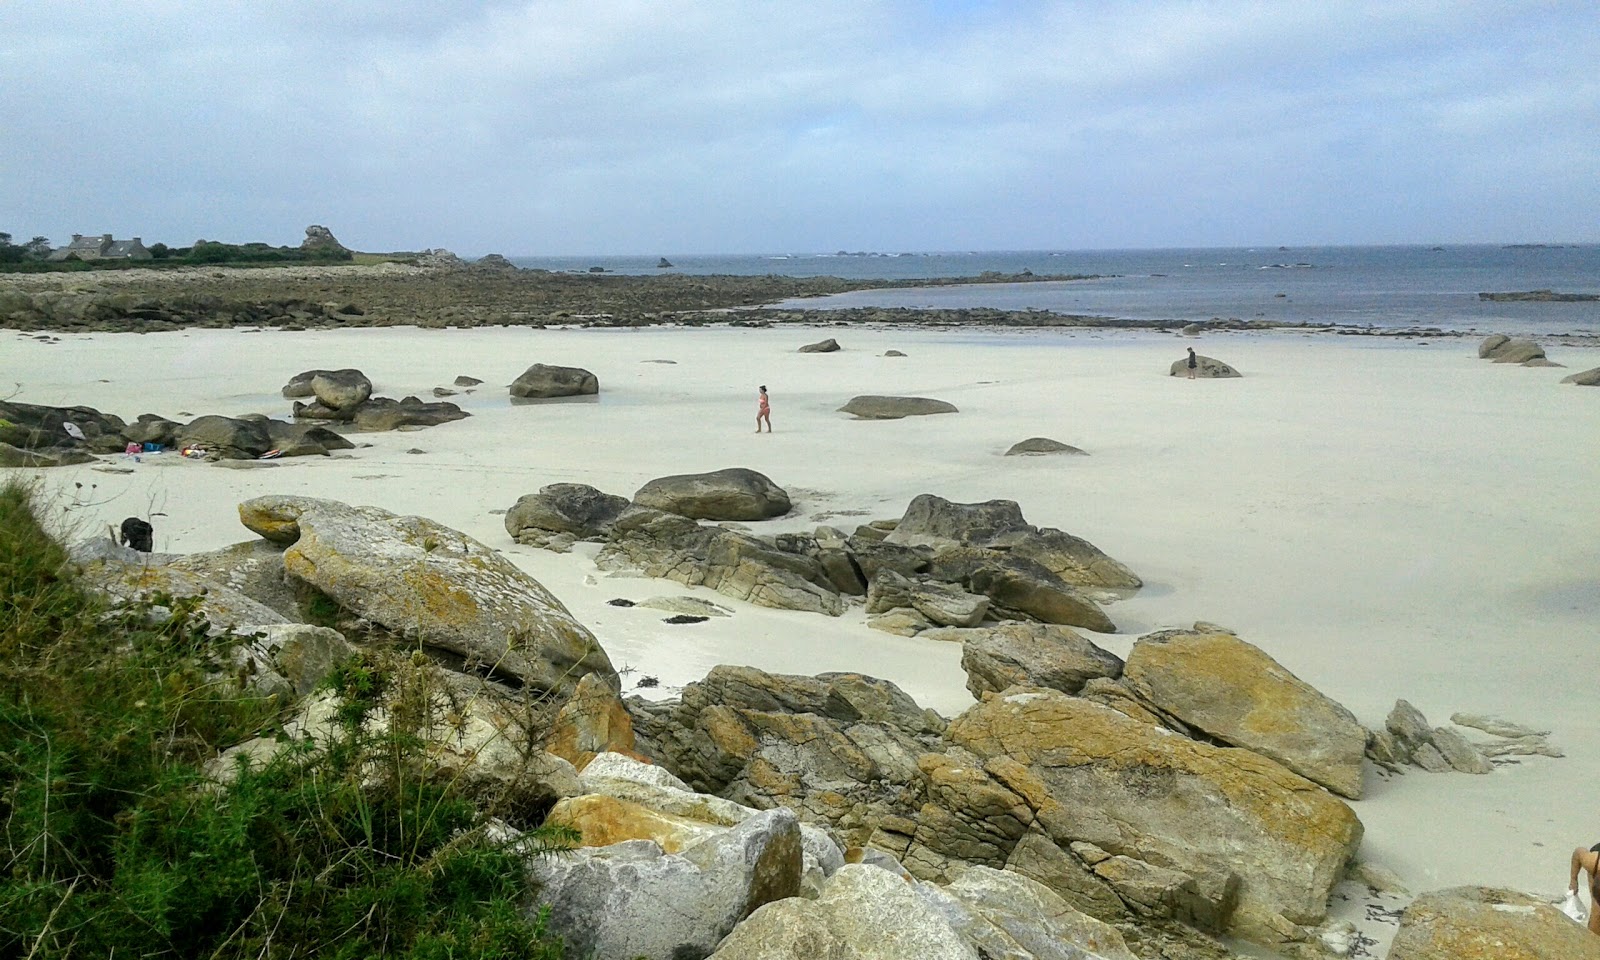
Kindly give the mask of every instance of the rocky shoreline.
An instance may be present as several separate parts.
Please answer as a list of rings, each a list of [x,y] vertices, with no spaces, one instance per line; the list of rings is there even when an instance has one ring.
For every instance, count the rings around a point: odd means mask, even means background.
[[[1215,317],[1200,324],[1178,319],[1134,319],[1039,310],[882,308],[811,310],[772,306],[785,301],[863,290],[999,283],[1064,282],[1098,279],[1090,276],[986,273],[975,277],[900,280],[811,277],[664,274],[645,276],[564,273],[518,269],[502,258],[489,257],[475,264],[419,265],[402,263],[244,268],[189,267],[159,271],[125,270],[86,273],[0,274],[0,327],[30,332],[155,332],[188,328],[266,328],[292,331],[325,328],[412,326],[437,329],[506,326],[642,327],[662,324],[768,326],[783,324],[853,326],[872,324],[940,329],[977,326],[1024,329],[1077,328],[1126,329],[1192,334],[1220,331],[1300,330],[1324,334],[1395,337],[1461,337],[1469,332],[1435,327],[1359,327]],[[1571,334],[1561,342],[1588,343],[1594,338]]]

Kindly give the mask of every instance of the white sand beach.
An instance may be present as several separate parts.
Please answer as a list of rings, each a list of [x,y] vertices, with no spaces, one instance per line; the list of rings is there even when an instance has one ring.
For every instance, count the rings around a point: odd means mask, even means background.
[[[896,517],[921,492],[964,502],[1015,499],[1029,521],[1084,537],[1143,576],[1145,589],[1107,609],[1120,631],[1094,640],[1123,657],[1139,633],[1206,620],[1226,625],[1376,728],[1400,697],[1443,726],[1453,712],[1491,714],[1549,731],[1566,758],[1526,757],[1483,776],[1421,772],[1383,779],[1369,766],[1366,798],[1351,804],[1367,828],[1361,857],[1394,871],[1414,893],[1473,882],[1559,897],[1571,848],[1600,840],[1593,802],[1600,753],[1600,390],[1558,384],[1563,375],[1600,365],[1600,350],[1552,349],[1566,370],[1503,366],[1476,359],[1476,339],[1409,340],[1282,333],[1221,334],[1191,341],[1147,332],[817,329],[391,330],[63,335],[58,343],[0,330],[0,392],[26,403],[91,406],[123,417],[290,412],[278,390],[297,371],[358,366],[385,397],[421,396],[465,373],[486,383],[453,399],[474,416],[421,431],[352,435],[361,447],[334,458],[299,458],[241,471],[156,454],[118,475],[79,467],[34,472],[77,529],[90,534],[129,515],[156,512],[156,550],[189,553],[252,538],[234,510],[239,501],[271,492],[311,495],[428,516],[496,547],[546,585],[598,636],[629,687],[648,675],[661,683],[644,695],[665,696],[724,662],[801,674],[850,669],[889,679],[948,717],[970,705],[958,646],[871,631],[859,606],[841,618],[768,610],[674,583],[597,572],[591,547],[560,555],[512,543],[498,514],[547,483],[580,482],[626,496],[654,477],[744,465],[767,474],[795,498],[790,516],[750,527],[762,534]],[[534,362],[583,366],[600,377],[598,400],[512,406],[504,386]],[[917,395],[951,401],[959,414],[880,422],[852,420],[835,410],[855,394]],[[690,593],[730,606],[734,616],[693,625],[665,625],[659,611],[608,606],[606,600]],[[1240,369],[1243,379],[1189,381],[1164,374],[1189,344]],[[1084,448],[1089,457],[1002,457],[1012,443],[1040,435]],[[774,434],[754,434],[757,384],[770,387]],[[842,342],[839,354],[798,354],[796,347],[828,335]],[[1334,910],[1380,935],[1354,900]]]

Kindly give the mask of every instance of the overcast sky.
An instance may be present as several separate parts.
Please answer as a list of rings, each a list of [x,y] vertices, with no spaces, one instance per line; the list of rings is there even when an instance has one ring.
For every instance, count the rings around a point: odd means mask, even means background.
[[[298,244],[308,223],[327,224],[346,245],[366,251],[447,247],[461,254],[630,254],[1050,249],[1287,244],[1600,241],[1600,12],[1593,2],[1290,1],[1285,3],[1025,0],[543,0],[444,0],[82,3],[0,0],[0,229],[21,238],[107,232],[185,246],[197,238]]]

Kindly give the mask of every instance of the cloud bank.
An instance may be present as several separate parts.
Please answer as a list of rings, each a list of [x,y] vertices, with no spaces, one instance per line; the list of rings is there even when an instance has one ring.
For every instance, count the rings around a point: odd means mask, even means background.
[[[817,0],[804,4],[662,0],[544,0],[540,2],[147,2],[96,7],[44,1],[0,7],[0,229],[21,236],[111,232],[184,245],[198,238],[297,243],[306,223],[326,223],[351,247],[374,250],[445,246],[464,253],[550,254],[1055,249],[1256,244],[1600,241],[1600,19],[1586,2],[1299,3]]]

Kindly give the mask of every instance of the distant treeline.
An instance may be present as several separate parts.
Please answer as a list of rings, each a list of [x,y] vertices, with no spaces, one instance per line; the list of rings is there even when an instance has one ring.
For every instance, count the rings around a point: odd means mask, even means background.
[[[329,246],[307,248],[282,246],[276,247],[263,243],[233,244],[202,240],[188,247],[174,247],[158,242],[147,247],[152,259],[122,259],[94,258],[82,261],[74,254],[63,260],[48,260],[52,250],[46,237],[36,237],[24,244],[16,244],[9,233],[0,232],[0,272],[43,272],[115,269],[143,269],[203,264],[208,265],[233,265],[350,262],[354,255],[343,247]]]

